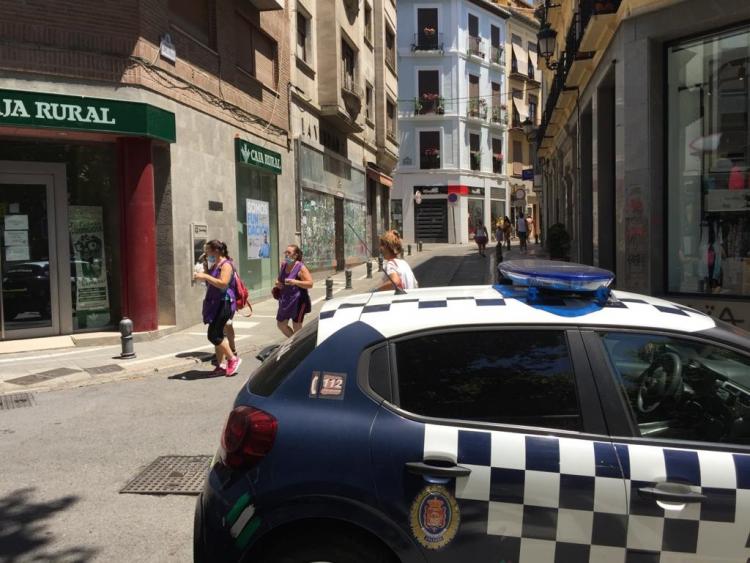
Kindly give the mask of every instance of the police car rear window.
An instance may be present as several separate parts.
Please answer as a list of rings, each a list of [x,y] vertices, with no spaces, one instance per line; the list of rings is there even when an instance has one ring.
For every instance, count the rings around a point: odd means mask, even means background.
[[[270,396],[288,376],[315,348],[317,340],[317,332],[318,324],[316,320],[305,326],[285,342],[266,359],[251,377],[248,383],[248,387],[251,393],[263,396]]]
[[[494,331],[488,330],[431,334],[397,342],[396,348],[399,401],[401,408],[413,413],[437,418],[513,424],[517,425],[580,430],[582,426],[573,369],[564,332],[551,330]]]

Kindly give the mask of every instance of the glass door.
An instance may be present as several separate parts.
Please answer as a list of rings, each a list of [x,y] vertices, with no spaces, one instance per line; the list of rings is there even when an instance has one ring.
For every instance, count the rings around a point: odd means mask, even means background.
[[[10,175],[0,174],[0,239],[2,243],[0,250],[0,339],[41,336],[59,334],[59,318],[57,268],[54,249],[55,218],[52,177],[44,175]]]

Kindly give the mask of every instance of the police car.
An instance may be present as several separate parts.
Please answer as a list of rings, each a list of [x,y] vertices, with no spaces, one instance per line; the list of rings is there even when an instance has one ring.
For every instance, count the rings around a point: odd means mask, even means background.
[[[495,286],[438,288],[359,295],[326,303],[317,322],[303,328],[266,359],[237,396],[195,514],[195,555],[197,561],[388,563],[700,562],[747,561],[750,554],[750,341],[748,335],[695,310],[660,299],[607,289],[613,277],[608,272],[569,263],[515,261],[502,264],[503,283]]]

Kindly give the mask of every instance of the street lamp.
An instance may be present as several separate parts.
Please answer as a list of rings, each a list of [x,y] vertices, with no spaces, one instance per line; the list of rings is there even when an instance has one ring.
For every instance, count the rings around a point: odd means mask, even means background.
[[[536,129],[534,124],[530,118],[531,117],[527,117],[521,124],[524,134],[528,139],[534,133]]]
[[[548,22],[543,22],[537,35],[538,41],[538,54],[545,59],[546,65],[550,70],[554,70],[557,66],[557,62],[550,63],[550,59],[554,53],[556,42],[557,32],[552,28]]]

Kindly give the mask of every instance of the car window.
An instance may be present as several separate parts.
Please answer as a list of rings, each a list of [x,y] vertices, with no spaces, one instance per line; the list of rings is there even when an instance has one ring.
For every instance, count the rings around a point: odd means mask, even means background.
[[[582,425],[572,366],[564,333],[560,331],[536,331],[532,330],[496,331],[488,330],[431,334],[396,342],[396,357],[400,408],[417,414],[437,418],[512,424],[550,428],[580,429]]]
[[[632,413],[643,436],[722,443],[750,444],[750,358],[733,351],[713,344],[660,335],[609,332],[600,335]]]
[[[305,326],[286,341],[281,344],[279,348],[272,353],[251,376],[248,382],[248,388],[252,393],[263,396],[269,396],[286,378],[316,347],[318,322],[316,320]]]

